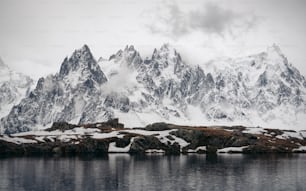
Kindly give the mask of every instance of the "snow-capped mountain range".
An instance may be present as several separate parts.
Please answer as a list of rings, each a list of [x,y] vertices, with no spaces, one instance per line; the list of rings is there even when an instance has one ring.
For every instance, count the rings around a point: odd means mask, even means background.
[[[261,53],[242,58],[227,58],[214,60],[199,66],[186,63],[177,51],[167,43],[159,49],[154,50],[151,58],[143,59],[133,46],[129,46],[106,59],[95,59],[87,45],[75,51],[69,58],[65,58],[58,73],[39,79],[35,89],[25,95],[21,101],[13,106],[6,116],[1,119],[1,127],[5,133],[11,133],[49,127],[54,121],[64,121],[81,124],[91,122],[104,121],[111,118],[118,117],[126,126],[131,127],[143,126],[153,122],[163,121],[178,124],[201,125],[215,125],[219,124],[234,125],[261,126],[268,128],[304,129],[306,110],[306,80],[295,67],[290,64],[278,46],[274,45]],[[0,91],[1,98],[9,99],[11,96]]]

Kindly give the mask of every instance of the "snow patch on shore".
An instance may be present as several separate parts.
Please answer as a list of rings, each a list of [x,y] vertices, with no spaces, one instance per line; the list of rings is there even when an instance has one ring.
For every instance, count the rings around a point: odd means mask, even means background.
[[[221,149],[218,149],[217,153],[227,153],[238,152],[242,152],[243,150],[244,149],[248,147],[249,146],[245,146],[241,147],[229,147]]]

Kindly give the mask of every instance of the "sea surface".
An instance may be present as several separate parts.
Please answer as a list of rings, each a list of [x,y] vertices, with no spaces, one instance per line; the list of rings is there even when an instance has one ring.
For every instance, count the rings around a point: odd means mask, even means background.
[[[252,155],[230,154],[215,155],[195,154],[173,156],[155,155],[110,154],[105,156],[93,157],[95,156],[67,157],[0,157],[0,190],[3,191],[29,191],[46,191],[50,190],[59,191],[84,191],[105,190],[109,191],[116,190],[128,190],[135,191],[142,190],[146,191],[155,190],[159,191],[200,190],[218,190],[222,191],[227,190],[233,190],[250,191],[254,190],[265,191],[263,190],[272,191],[306,190],[306,154],[278,155]]]

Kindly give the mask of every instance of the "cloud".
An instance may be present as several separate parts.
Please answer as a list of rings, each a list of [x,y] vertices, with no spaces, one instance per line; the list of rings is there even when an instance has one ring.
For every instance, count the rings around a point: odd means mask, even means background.
[[[183,35],[187,33],[188,33],[188,21],[186,16],[180,9],[177,4],[172,4],[166,3],[156,9],[158,13],[156,14],[153,13],[152,20],[149,25],[146,25],[148,29],[149,29],[151,33],[159,33],[163,34],[167,36],[174,36],[174,37]]]
[[[127,65],[121,64],[122,65],[117,65],[118,69],[108,71],[105,73],[107,77],[108,79],[108,83],[104,83],[102,88],[104,93],[106,94],[115,93],[122,93],[126,94],[128,92],[125,92],[136,88],[137,84],[136,77],[136,73],[130,69]],[[107,63],[102,63],[105,64],[115,64],[113,63],[105,62]],[[102,70],[105,72],[105,69],[104,71],[102,66]]]
[[[226,9],[217,4],[212,2],[207,2],[200,8],[187,11],[182,10],[177,3],[167,3],[160,7],[159,7],[157,11],[153,17],[153,21],[147,27],[151,33],[156,34],[160,34],[174,38],[178,38],[185,35],[195,32],[199,31],[206,34],[216,34],[222,36],[229,34],[233,36],[236,36],[242,32],[246,32],[255,26],[257,19],[253,14],[249,13],[239,13],[229,9]]]
[[[206,3],[203,9],[190,12],[190,27],[197,29],[203,30],[203,32],[212,33],[222,34],[223,32],[232,27],[233,24],[238,17],[238,15],[232,11],[224,9],[212,3]]]

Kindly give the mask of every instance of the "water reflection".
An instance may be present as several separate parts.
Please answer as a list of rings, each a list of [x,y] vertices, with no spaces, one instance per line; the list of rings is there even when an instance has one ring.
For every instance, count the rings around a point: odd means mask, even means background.
[[[89,190],[249,190],[302,190],[304,182],[306,179],[306,155],[241,155],[237,154],[231,155],[181,155],[177,156],[145,155],[112,154],[110,155],[95,157],[91,156],[62,158],[58,157],[48,157],[0,158],[0,190],[74,190],[78,191]]]

